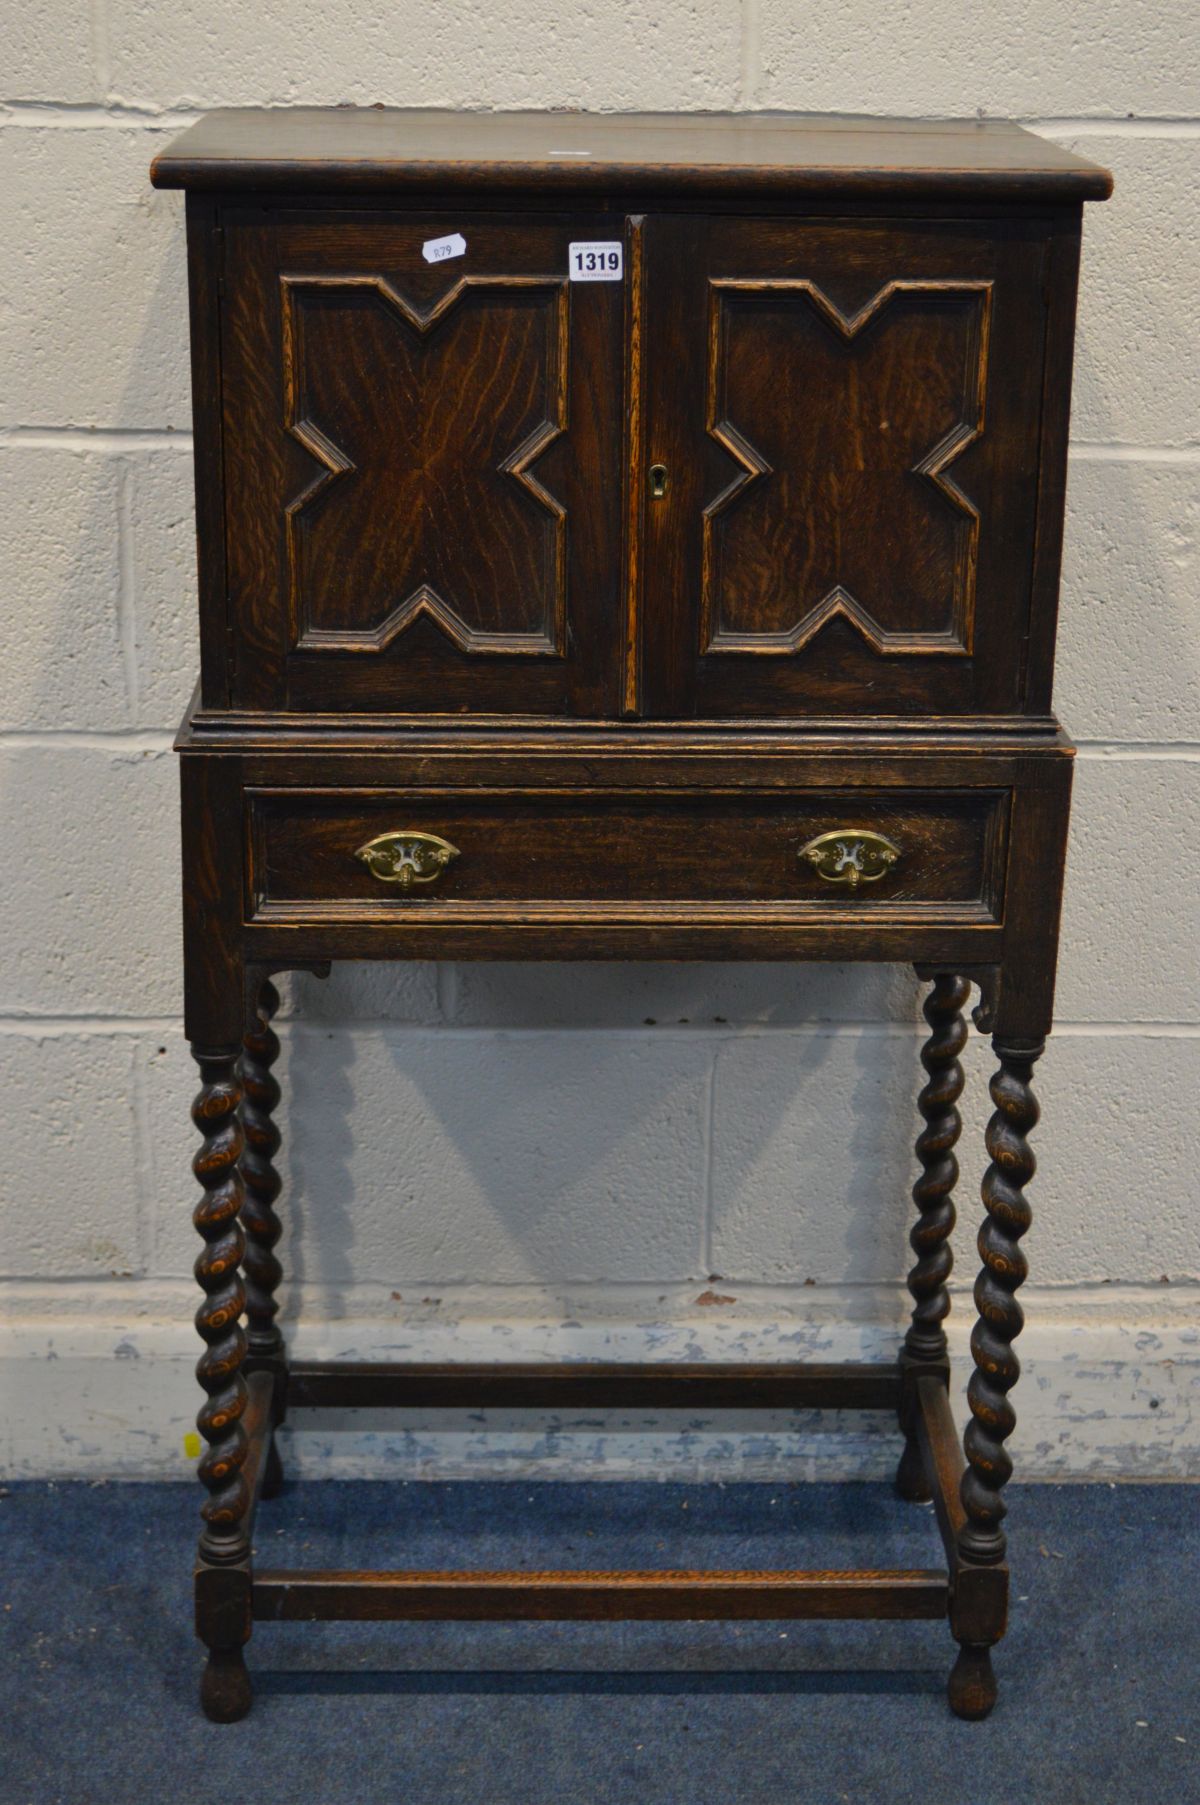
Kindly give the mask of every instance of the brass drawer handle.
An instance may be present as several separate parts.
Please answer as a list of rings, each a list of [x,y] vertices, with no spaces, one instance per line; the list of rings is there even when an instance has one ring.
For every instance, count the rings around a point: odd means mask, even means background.
[[[429,885],[435,883],[452,860],[460,856],[459,850],[446,840],[434,835],[415,830],[397,830],[379,836],[360,847],[355,854],[379,881],[395,884],[404,892],[417,885]]]
[[[867,830],[839,828],[817,836],[800,849],[798,857],[808,862],[823,880],[857,889],[859,883],[879,881],[901,856],[901,850],[884,836]]]

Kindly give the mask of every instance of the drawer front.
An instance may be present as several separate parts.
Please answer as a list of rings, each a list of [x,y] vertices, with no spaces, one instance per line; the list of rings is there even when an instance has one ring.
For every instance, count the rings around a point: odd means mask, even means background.
[[[644,485],[645,710],[648,715],[719,716],[892,715],[1016,712],[1022,707],[1022,664],[1032,603],[1046,321],[1044,223],[911,220],[661,217],[646,231],[646,459],[660,468],[659,493]]]
[[[1001,921],[1009,795],[1007,790],[853,790],[804,793],[628,792],[408,790],[307,791],[263,789],[247,792],[249,921],[400,920],[418,913],[428,920],[512,921],[566,905],[575,920],[619,918],[633,910],[651,919],[655,908],[736,914],[739,908],[787,921],[821,917],[997,924]]]

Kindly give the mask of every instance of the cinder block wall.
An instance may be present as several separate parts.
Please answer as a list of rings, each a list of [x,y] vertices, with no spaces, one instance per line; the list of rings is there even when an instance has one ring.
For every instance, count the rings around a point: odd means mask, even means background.
[[[1193,1123],[1200,1078],[1200,713],[1197,533],[1200,526],[1199,85],[1193,0],[891,8],[769,0],[597,0],[584,12],[521,0],[484,7],[365,7],[338,0],[277,11],[221,0],[9,1],[0,121],[0,576],[4,597],[0,762],[4,857],[0,904],[0,1386],[0,1460],[14,1474],[187,1475],[182,1436],[193,1411],[190,1067],[180,1039],[175,774],[168,746],[195,669],[192,509],[182,203],[147,186],[150,155],[200,110],[224,104],[385,103],[468,107],[755,108],[1011,116],[1114,167],[1117,198],[1087,216],[1058,704],[1081,745],[1057,1037],[1040,1071],[1045,1109],[1015,1453],[1026,1475],[1187,1474],[1200,1463],[1200,1268]],[[316,1353],[726,1355],[883,1352],[903,1322],[918,1043],[917,987],[905,970],[593,966],[346,970],[288,991],[285,1036],[288,1306],[296,1343]],[[337,1439],[316,1424],[293,1458],[306,1471],[525,1473],[540,1455],[554,1472],[886,1472],[894,1445],[875,1422],[835,1438],[821,1421],[663,1423],[366,1423]],[[965,1285],[972,1279],[988,1048],[973,1044],[958,1253]],[[955,1299],[960,1350],[971,1302]]]

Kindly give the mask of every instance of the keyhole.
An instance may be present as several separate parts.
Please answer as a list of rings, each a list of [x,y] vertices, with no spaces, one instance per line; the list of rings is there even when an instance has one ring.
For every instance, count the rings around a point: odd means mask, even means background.
[[[650,492],[653,499],[660,499],[664,497],[667,489],[668,473],[665,465],[656,463],[650,466],[649,471]]]

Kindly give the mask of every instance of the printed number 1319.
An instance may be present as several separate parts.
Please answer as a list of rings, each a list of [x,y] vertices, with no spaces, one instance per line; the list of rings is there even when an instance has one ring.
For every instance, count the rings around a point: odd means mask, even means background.
[[[574,242],[569,245],[569,273],[571,281],[613,281],[621,279],[623,271],[623,247],[620,241],[606,242]]]

